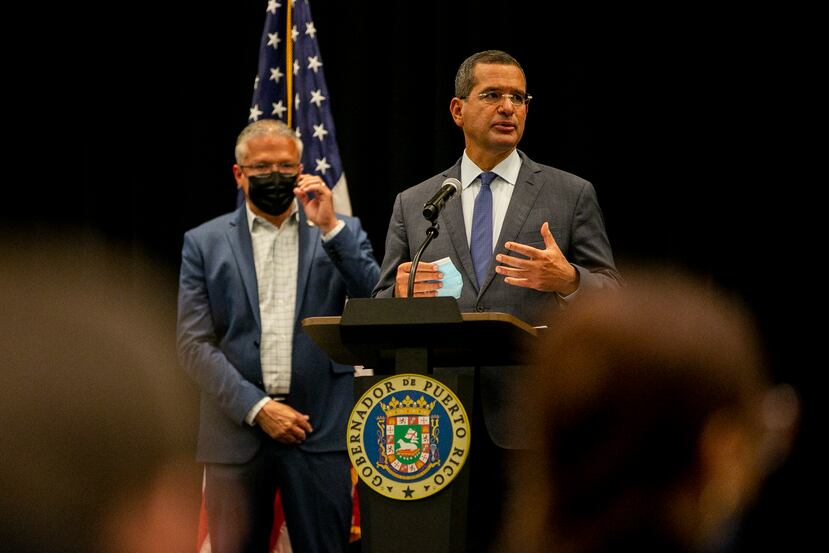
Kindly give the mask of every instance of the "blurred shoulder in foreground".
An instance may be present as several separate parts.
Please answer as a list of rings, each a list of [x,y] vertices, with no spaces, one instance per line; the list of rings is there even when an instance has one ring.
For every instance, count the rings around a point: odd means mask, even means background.
[[[598,291],[574,303],[541,340],[527,404],[527,424],[537,449],[516,459],[520,484],[507,509],[502,536],[505,544],[493,551],[592,553],[616,551],[708,552],[728,550],[741,514],[755,497],[766,475],[781,462],[789,451],[798,411],[798,397],[790,386],[772,384],[752,316],[740,302],[707,284],[683,275],[646,273],[630,274],[629,285],[618,291]]]
[[[8,551],[161,551],[193,553],[199,498],[197,484],[201,472],[192,461],[195,393],[180,374],[175,355],[174,275],[168,278],[156,266],[132,253],[130,257],[82,236],[66,234],[63,240],[46,242],[5,235],[0,241],[0,351],[4,352],[0,377],[0,416],[3,453],[0,457],[0,543]]]

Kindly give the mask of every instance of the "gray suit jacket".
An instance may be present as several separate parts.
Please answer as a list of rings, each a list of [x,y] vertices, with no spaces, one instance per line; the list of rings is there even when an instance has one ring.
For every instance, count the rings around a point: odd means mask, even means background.
[[[493,255],[493,262],[482,286],[478,288],[466,236],[461,202],[457,199],[448,202],[438,218],[440,234],[425,251],[422,261],[431,261],[449,256],[463,277],[463,290],[458,302],[462,312],[492,311],[509,313],[533,325],[546,324],[562,302],[558,295],[505,284],[503,277],[495,274],[494,256],[500,253],[511,254],[503,246],[508,240],[543,249],[544,243],[540,231],[543,222],[547,222],[559,248],[580,274],[580,290],[619,286],[621,278],[615,266],[602,215],[593,186],[586,180],[555,168],[535,163],[519,150],[522,165]],[[389,226],[379,282],[372,293],[376,297],[393,297],[397,265],[411,260],[425,237],[429,223],[422,214],[424,204],[434,195],[446,177],[460,178],[460,159],[453,167],[397,195]],[[521,371],[517,369],[503,370],[489,366],[481,369],[481,389],[486,425],[495,443],[503,447],[520,447],[520,433],[515,426],[517,416],[510,407],[511,388],[522,385]]]

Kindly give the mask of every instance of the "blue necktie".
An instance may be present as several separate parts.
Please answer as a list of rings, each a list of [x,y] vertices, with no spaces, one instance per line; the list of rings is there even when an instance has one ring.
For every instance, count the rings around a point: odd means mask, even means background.
[[[492,182],[497,175],[492,172],[485,172],[480,174],[481,188],[475,200],[472,224],[470,250],[479,289],[483,286],[484,280],[489,269],[493,251],[492,246],[492,194],[490,186]]]

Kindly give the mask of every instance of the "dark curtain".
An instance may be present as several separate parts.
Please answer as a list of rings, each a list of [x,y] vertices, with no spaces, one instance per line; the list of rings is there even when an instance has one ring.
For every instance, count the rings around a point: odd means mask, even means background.
[[[472,52],[493,48],[506,50],[523,63],[533,99],[521,148],[534,160],[578,174],[595,185],[620,269],[641,264],[671,265],[691,270],[741,295],[758,315],[777,378],[799,385],[806,407],[803,432],[791,462],[771,482],[767,496],[748,520],[750,546],[806,531],[801,501],[808,488],[807,466],[815,453],[812,428],[821,335],[807,316],[823,314],[822,245],[816,194],[823,178],[809,167],[822,137],[817,41],[810,14],[749,11],[727,12],[720,6],[646,10],[627,6],[566,8],[557,4],[497,1],[352,2],[313,0],[312,6],[354,213],[362,219],[379,259],[395,194],[453,164],[464,144],[448,113],[456,67]],[[2,224],[44,237],[60,231],[94,236],[150,253],[172,272],[177,271],[183,231],[235,207],[236,193],[231,171],[235,136],[246,123],[264,13],[264,2],[225,2],[215,6],[155,2],[49,9],[7,21],[24,31],[18,43],[8,45],[6,119],[20,124],[7,134],[7,165]]]

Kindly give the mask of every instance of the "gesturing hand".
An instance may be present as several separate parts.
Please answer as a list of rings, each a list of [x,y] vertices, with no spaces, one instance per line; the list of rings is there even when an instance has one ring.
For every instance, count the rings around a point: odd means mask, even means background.
[[[307,434],[313,431],[308,415],[302,414],[284,403],[275,401],[268,401],[257,414],[255,420],[264,431],[275,440],[288,444],[297,444],[303,442],[306,438]]]
[[[549,225],[546,221],[542,226],[540,231],[545,244],[545,249],[540,249],[514,242],[509,242],[505,244],[506,249],[527,256],[526,259],[500,254],[496,256],[496,261],[504,264],[496,266],[495,272],[506,277],[504,281],[508,284],[548,292],[557,292],[566,296],[578,290],[578,272],[567,260],[556,243],[549,229]]]
[[[297,181],[297,185],[294,189],[294,194],[300,202],[309,220],[321,229],[322,234],[326,234],[336,226],[337,221],[334,209],[332,192],[320,177],[308,174],[301,174]],[[309,194],[314,194],[312,199]]]

